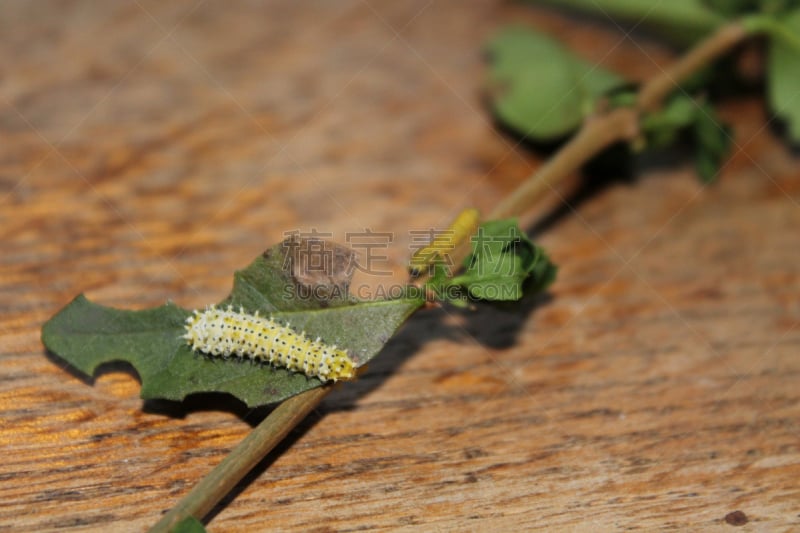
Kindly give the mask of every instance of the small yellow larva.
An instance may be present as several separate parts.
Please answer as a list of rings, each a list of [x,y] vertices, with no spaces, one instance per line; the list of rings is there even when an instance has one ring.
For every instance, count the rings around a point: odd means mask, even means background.
[[[480,221],[480,212],[474,208],[466,208],[459,213],[448,228],[435,236],[430,244],[416,251],[410,260],[409,269],[414,275],[421,273],[424,268],[444,259],[448,255],[453,253],[456,248],[469,239],[478,228]]]
[[[345,351],[325,344],[319,338],[313,340],[306,336],[304,331],[300,333],[269,318],[244,312],[241,307],[238,313],[230,306],[223,310],[210,305],[205,311],[196,310],[187,320],[186,333],[183,337],[193,349],[210,355],[227,357],[233,355],[259,360],[325,381],[353,378],[355,365]]]

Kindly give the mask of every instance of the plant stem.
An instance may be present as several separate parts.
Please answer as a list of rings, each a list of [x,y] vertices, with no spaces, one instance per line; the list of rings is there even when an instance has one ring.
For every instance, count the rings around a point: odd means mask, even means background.
[[[257,426],[248,435],[235,449],[204,478],[171,510],[149,531],[152,533],[166,533],[188,515],[201,519],[210,512],[215,505],[298,424],[313,410],[332,389],[329,385],[309,390],[288,399],[280,404]]]
[[[590,159],[609,146],[622,140],[633,141],[639,136],[639,119],[646,113],[655,110],[680,82],[712,62],[747,37],[748,33],[742,24],[732,23],[721,27],[710,36],[699,43],[672,65],[641,87],[635,107],[617,108],[588,118],[575,136],[568,142],[545,164],[495,207],[488,218],[493,219],[521,215],[558,183],[563,181]],[[329,392],[332,387],[322,387],[304,392],[281,403],[216,467],[187,495],[152,528],[151,532],[167,532],[182,519],[190,515],[201,519],[312,410],[316,407]]]
[[[601,116],[593,117],[585,121],[578,133],[541,167],[495,207],[488,217],[489,220],[522,215],[535,202],[551,190],[554,184],[562,181],[602,150],[623,139],[635,137],[638,132],[636,112],[630,108],[619,108]]]
[[[680,58],[677,62],[665,69],[658,75],[643,85],[638,94],[637,107],[640,113],[648,112],[656,110],[667,96],[679,87],[680,83],[712,63],[746,38],[748,33],[744,25],[739,22],[734,22],[721,27],[707,38],[701,41]]]
[[[680,87],[680,83],[729,51],[749,35],[742,23],[734,22],[720,28],[687,52],[673,64],[662,70],[660,74],[643,84],[637,95],[635,107],[629,108],[618,108],[586,119],[578,132],[548,161],[496,206],[488,218],[500,218],[521,215],[553,188],[590,159],[609,146],[621,140],[633,141],[640,135],[639,122],[643,115],[656,110],[670,93]]]
[[[759,14],[746,17],[742,19],[742,24],[750,34],[765,34],[787,46],[791,47],[796,53],[800,53],[800,37],[786,24],[773,15],[764,15]]]

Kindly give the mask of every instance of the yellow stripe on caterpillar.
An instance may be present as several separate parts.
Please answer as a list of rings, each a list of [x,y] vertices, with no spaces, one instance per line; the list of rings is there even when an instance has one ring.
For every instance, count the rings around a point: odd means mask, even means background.
[[[353,378],[355,366],[346,351],[325,344],[319,338],[312,340],[303,332],[298,332],[269,318],[247,313],[242,308],[237,312],[230,306],[223,310],[210,305],[205,311],[195,310],[187,320],[186,333],[183,337],[193,350],[216,356],[228,357],[234,355],[256,359],[296,372],[301,372],[310,377],[316,377],[323,381],[334,381]]]

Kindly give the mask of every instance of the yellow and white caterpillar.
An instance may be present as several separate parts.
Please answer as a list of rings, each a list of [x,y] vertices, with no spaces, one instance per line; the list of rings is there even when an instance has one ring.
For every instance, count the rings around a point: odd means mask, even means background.
[[[305,332],[300,333],[269,318],[247,313],[241,307],[238,313],[230,306],[223,310],[210,305],[204,312],[197,310],[187,319],[185,339],[192,349],[211,355],[227,357],[234,355],[256,359],[325,381],[334,381],[353,378],[355,365],[346,352],[334,346],[328,346],[319,339],[313,340],[306,336]]]

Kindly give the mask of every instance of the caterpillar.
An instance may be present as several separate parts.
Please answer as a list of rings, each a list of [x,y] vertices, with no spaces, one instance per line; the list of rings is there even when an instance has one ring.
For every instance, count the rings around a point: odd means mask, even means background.
[[[410,260],[409,269],[413,275],[418,275],[426,267],[441,259],[469,238],[478,228],[480,221],[480,212],[474,208],[467,208],[460,212],[448,228],[435,236],[430,244],[416,251]]]
[[[230,305],[225,310],[211,306],[203,311],[196,310],[186,321],[186,333],[182,336],[193,350],[216,356],[228,357],[234,355],[256,359],[296,372],[301,372],[310,377],[316,377],[323,381],[334,381],[353,378],[355,366],[346,351],[325,344],[319,338],[312,340],[303,332],[298,332],[269,318],[244,312],[242,307],[237,313]]]

